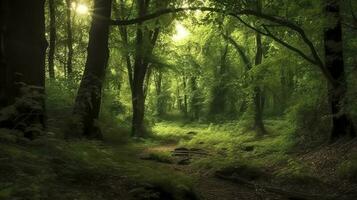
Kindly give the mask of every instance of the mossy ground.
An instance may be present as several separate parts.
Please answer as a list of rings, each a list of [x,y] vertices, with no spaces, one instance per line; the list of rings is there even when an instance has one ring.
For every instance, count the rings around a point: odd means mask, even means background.
[[[290,129],[286,128],[286,122],[277,120],[266,121],[268,131],[268,135],[257,137],[253,130],[246,129],[242,123],[235,122],[219,124],[164,122],[157,123],[153,128],[152,137],[144,139],[129,139],[125,128],[115,127],[111,122],[107,121],[104,131],[104,142],[81,140],[67,141],[59,138],[61,134],[47,136],[31,141],[22,138],[19,133],[2,129],[0,133],[0,199],[84,199],[172,199],[183,200],[196,198],[194,192],[198,182],[202,183],[198,190],[206,190],[222,185],[233,190],[234,186],[227,187],[227,183],[213,183],[218,180],[210,179],[217,172],[238,176],[247,180],[301,191],[314,193],[324,191],[332,193],[347,189],[342,187],[351,187],[350,191],[354,191],[352,186],[356,178],[356,156],[352,153],[356,146],[343,151],[345,156],[341,157],[327,153],[334,147],[323,147],[313,150],[304,151],[296,145]],[[171,154],[172,150],[179,147],[202,149],[209,155],[192,159],[189,165],[178,170]],[[329,184],[337,181],[340,185],[332,190]],[[332,163],[327,167],[323,167],[322,161]],[[143,153],[149,156],[148,160],[141,159]],[[209,191],[199,191],[200,195]],[[328,176],[329,171],[335,175]],[[207,186],[206,182],[214,186]]]
[[[293,129],[289,128],[288,122],[280,120],[270,120],[265,122],[269,134],[262,136],[257,136],[254,130],[244,128],[244,122],[235,122],[220,124],[190,124],[170,122],[162,122],[157,124],[153,130],[156,137],[161,139],[162,144],[172,143],[175,139],[178,147],[195,148],[199,148],[209,151],[211,155],[197,159],[193,159],[190,166],[198,171],[212,174],[218,171],[234,174],[246,179],[276,185],[303,192],[320,193],[332,194],[335,192],[349,190],[357,194],[356,188],[351,183],[355,178],[356,165],[353,152],[357,145],[350,143],[350,150],[340,151],[340,145],[332,146],[324,144],[319,147],[309,149],[305,149],[306,146],[299,146],[294,137]],[[329,166],[316,165],[316,163],[323,162],[327,162],[334,160],[334,162]],[[336,154],[328,154],[329,149],[333,149]],[[342,183],[337,187],[330,187],[337,183]],[[333,170],[337,168],[337,173]]]
[[[33,141],[24,141],[20,144],[14,137],[11,141],[9,137],[0,144],[1,159],[0,170],[1,174],[0,187],[0,199],[79,199],[83,200],[92,199],[160,199],[164,198],[171,199],[193,199],[192,184],[192,180],[182,174],[175,173],[169,169],[150,162],[144,162],[137,157],[141,145],[109,145],[103,142],[94,142],[82,140],[74,141],[66,141],[53,138],[44,137]]]

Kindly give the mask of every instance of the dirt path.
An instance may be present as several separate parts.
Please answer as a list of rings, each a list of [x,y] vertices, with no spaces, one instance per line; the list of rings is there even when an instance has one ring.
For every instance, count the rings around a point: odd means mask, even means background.
[[[191,177],[195,177],[197,181],[196,180],[195,187],[196,193],[200,196],[202,200],[283,200],[288,199],[279,195],[270,193],[257,189],[253,189],[248,187],[243,184],[239,184],[217,178],[210,174],[206,174],[195,171],[190,165],[165,164],[174,170],[181,172]],[[147,152],[169,152],[173,151],[177,147],[174,145],[163,145],[144,150]]]

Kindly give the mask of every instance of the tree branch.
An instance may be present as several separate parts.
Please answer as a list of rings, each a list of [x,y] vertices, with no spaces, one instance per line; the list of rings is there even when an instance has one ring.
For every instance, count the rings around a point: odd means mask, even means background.
[[[279,43],[292,51],[296,52],[298,54],[305,59],[311,63],[315,65],[317,65],[317,62],[313,59],[312,59],[307,55],[300,50],[298,48],[294,47],[281,39],[280,39],[272,34],[270,30],[268,29],[267,25],[262,25],[266,32],[267,32],[267,36],[271,37],[273,40]]]
[[[252,65],[248,58],[243,50],[243,47],[238,44],[234,39],[227,35],[223,34],[222,35],[224,39],[225,39],[234,47],[241,57],[245,65],[247,71],[249,71],[251,69]]]
[[[300,55],[305,59],[311,63],[318,66],[324,75],[327,80],[333,85],[337,84],[336,83],[332,76],[326,68],[325,64],[320,57],[314,45],[310,39],[307,36],[304,30],[299,26],[292,22],[278,17],[247,9],[234,12],[227,11],[223,9],[210,7],[188,7],[184,8],[171,8],[163,9],[147,15],[138,18],[127,20],[110,20],[110,25],[119,25],[119,26],[135,24],[144,22],[153,19],[157,18],[163,15],[187,11],[194,11],[198,10],[204,12],[214,12],[219,13],[236,18],[241,22],[248,27],[261,34],[273,38],[273,39],[289,49],[292,50]],[[243,21],[240,17],[241,15],[252,16],[263,19],[294,30],[295,32],[299,34],[303,41],[309,48],[312,55],[313,59],[308,56],[298,49],[281,40],[270,33],[265,33],[257,29]]]

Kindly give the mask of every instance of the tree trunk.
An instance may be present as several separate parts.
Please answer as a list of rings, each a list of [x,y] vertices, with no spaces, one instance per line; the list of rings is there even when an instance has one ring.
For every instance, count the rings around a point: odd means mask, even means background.
[[[336,79],[336,85],[329,85],[329,102],[331,106],[332,118],[332,130],[330,138],[331,142],[333,142],[342,137],[348,135],[354,138],[356,134],[353,122],[344,109],[347,88],[347,84],[344,66],[343,54],[342,31],[340,11],[340,1],[336,0],[329,0],[326,7],[326,12],[329,17],[334,18],[336,23],[326,29],[324,36],[326,67],[332,76],[335,81]]]
[[[160,28],[157,28],[153,31],[148,31],[146,26],[139,23],[136,34],[136,53],[134,61],[133,79],[132,90],[132,106],[133,110],[132,127],[132,136],[140,137],[144,137],[146,134],[144,122],[145,106],[145,94],[144,83],[146,75],[148,71],[149,64],[150,64],[148,59],[152,53],[160,32]],[[145,16],[147,12],[149,5],[150,1],[141,0],[137,0],[137,2],[139,17]]]
[[[73,42],[72,17],[72,11],[71,13],[72,5],[72,1],[70,0],[66,0],[66,6],[67,4],[66,13],[66,19],[67,17],[66,26],[67,37],[66,44],[68,49],[67,56],[67,62],[66,66],[67,70],[67,75],[70,76],[72,75],[73,69],[73,51],[74,53],[73,46]]]
[[[108,60],[109,52],[108,48],[109,26],[107,19],[111,17],[111,0],[94,0],[94,10],[89,37],[88,52],[85,69],[75,102],[73,113],[76,118],[78,118],[81,125],[78,136],[85,136],[88,138],[100,139],[102,136],[99,128],[95,123],[99,116],[101,101],[101,95],[105,72]]]
[[[145,65],[143,47],[144,47],[143,34],[142,27],[138,27],[136,35],[136,51],[134,67],[133,81],[132,94],[132,107],[133,111],[132,126],[132,135],[134,136],[141,137],[145,135],[144,117],[145,103],[144,86],[144,82],[146,75],[147,69],[147,65]]]
[[[183,101],[184,105],[183,112],[184,112],[184,116],[187,117],[188,113],[188,102],[187,87],[187,79],[186,75],[184,76],[183,77],[183,85],[184,97]]]
[[[16,100],[20,102],[16,105],[22,107],[18,110],[12,125],[14,126],[6,128],[15,128],[21,122],[26,127],[34,125],[41,129],[44,127],[44,100],[42,95],[44,91],[45,81],[45,64],[47,41],[46,43],[45,35],[44,0],[31,1],[13,0],[1,0],[1,43],[0,74],[1,78],[0,91],[0,108],[14,104]],[[26,137],[33,138],[33,133],[24,129]],[[21,100],[28,102],[21,104]],[[28,105],[29,101],[33,104]],[[0,123],[1,126],[5,124]]]
[[[54,2],[54,0],[49,0],[48,2],[49,6],[50,20],[50,39],[49,46],[48,61],[48,65],[49,75],[50,79],[55,79],[54,60],[56,44],[57,37],[56,28],[56,8]]]
[[[165,112],[165,108],[164,101],[162,93],[162,82],[163,74],[161,70],[159,69],[155,70],[157,71],[154,75],[156,94],[156,108],[157,116],[162,117]]]
[[[211,93],[212,99],[210,105],[209,111],[209,115],[212,120],[216,120],[217,116],[225,114],[227,110],[227,103],[226,101],[227,97],[226,97],[228,92],[227,90],[225,77],[228,70],[227,67],[228,44],[226,44],[222,51],[219,68],[215,70],[215,75],[216,83],[213,87]]]
[[[257,135],[262,135],[266,134],[266,130],[264,126],[263,120],[264,102],[264,98],[261,87],[259,86],[255,86],[253,93],[254,109],[254,126],[257,131]],[[256,49],[255,66],[257,66],[261,64],[262,63],[263,55],[262,38],[260,33],[256,33]],[[262,4],[261,0],[257,0],[257,11],[260,12],[262,11]]]
[[[132,90],[133,84],[133,71],[132,67],[131,56],[129,52],[129,43],[127,26],[120,26],[118,27],[124,48],[124,57],[126,62],[126,66],[128,71],[128,77],[130,89]],[[124,0],[120,0],[120,2],[114,1],[114,8],[113,10],[116,17],[117,18],[125,20],[125,4]]]
[[[193,76],[191,76],[190,81],[191,91],[192,97],[191,95],[190,108],[191,116],[192,120],[198,120],[200,116],[200,102],[198,91],[197,81],[197,77]]]

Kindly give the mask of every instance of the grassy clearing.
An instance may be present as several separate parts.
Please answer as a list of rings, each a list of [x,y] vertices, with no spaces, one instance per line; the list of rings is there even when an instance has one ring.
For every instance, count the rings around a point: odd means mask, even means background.
[[[168,122],[157,123],[153,130],[156,138],[162,138],[162,143],[169,142],[176,142],[179,147],[196,148],[205,149],[212,153],[212,156],[200,159],[194,161],[192,166],[199,170],[209,171],[213,172],[221,170],[230,170],[234,169],[242,175],[260,173],[263,177],[267,174],[280,182],[300,180],[300,179],[309,180],[314,180],[315,176],[308,167],[298,160],[291,152],[294,148],[295,143],[291,133],[293,130],[286,126],[286,122],[277,120],[269,120],[266,124],[269,134],[261,137],[257,137],[254,131],[245,129],[241,123],[235,122],[217,125],[213,124],[188,124]],[[192,131],[196,135],[191,135]]]

